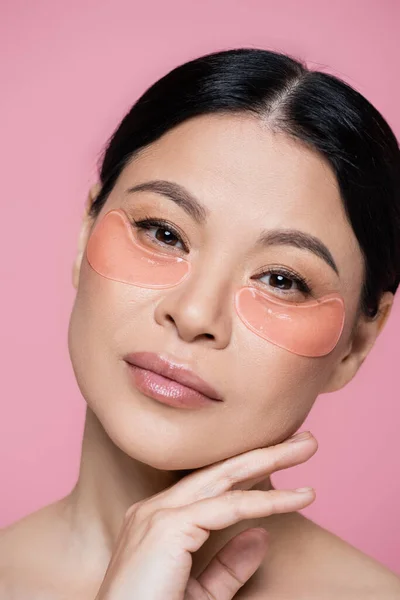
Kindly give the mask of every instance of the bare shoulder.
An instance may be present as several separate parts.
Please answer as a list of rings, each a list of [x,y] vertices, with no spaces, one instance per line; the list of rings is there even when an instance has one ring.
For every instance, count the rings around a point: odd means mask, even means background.
[[[21,566],[27,567],[31,565],[35,568],[44,548],[44,546],[48,544],[49,536],[53,535],[56,540],[59,532],[54,527],[54,523],[59,523],[59,519],[54,519],[55,514],[59,509],[60,503],[55,503],[44,507],[18,520],[7,527],[0,530],[0,570],[13,569]]]
[[[59,593],[60,587],[56,590],[51,583],[53,576],[55,581],[59,581],[62,576],[59,563],[56,558],[60,556],[60,544],[66,537],[66,522],[63,518],[63,502],[59,501],[42,508],[24,517],[7,527],[0,530],[0,600],[16,600],[39,597],[44,600],[64,600],[63,595]],[[66,580],[66,588],[62,584],[61,589],[66,589],[65,600],[71,597],[69,586]],[[64,548],[64,556],[68,555],[68,548]],[[52,579],[48,577],[51,572]]]
[[[298,513],[288,514],[285,528],[270,532],[270,548],[264,564],[261,568],[263,586],[264,590],[260,595],[255,595],[254,600],[335,600],[400,600],[400,577],[385,566],[334,534]]]

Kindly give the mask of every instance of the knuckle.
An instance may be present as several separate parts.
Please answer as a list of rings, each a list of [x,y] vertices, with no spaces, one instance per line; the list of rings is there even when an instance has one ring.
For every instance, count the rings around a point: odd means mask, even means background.
[[[237,474],[232,472],[227,469],[223,472],[221,479],[220,477],[218,481],[224,485],[224,487],[230,487],[236,483],[237,483]]]
[[[287,459],[287,455],[284,451],[283,453],[278,451],[279,452],[273,452],[271,453],[270,462],[270,469],[273,470],[278,470],[285,461],[286,457]]]
[[[221,478],[217,481],[213,480],[205,482],[201,486],[197,491],[195,495],[195,500],[199,500],[216,496],[219,493],[220,489],[224,484],[224,479]]]
[[[282,504],[282,494],[281,490],[270,490],[268,492],[269,512],[274,514],[278,512],[280,512],[280,508]]]
[[[225,497],[229,505],[229,510],[233,517],[240,519],[244,513],[243,509],[244,507],[244,503],[246,500],[246,491],[242,490],[231,490],[225,493]]]
[[[218,466],[218,471],[215,470],[211,473],[218,476],[212,478],[212,482],[215,486],[216,481],[221,482],[219,483],[226,484],[224,483],[230,484],[234,479],[234,466],[230,463],[232,463],[232,459],[228,459]]]
[[[176,511],[170,508],[161,508],[163,509],[158,509],[153,512],[149,517],[149,523],[151,527],[156,527],[162,529],[166,527],[168,523],[170,523],[172,518]]]
[[[282,444],[284,445],[274,448],[275,452],[272,453],[271,460],[274,469],[276,470],[286,466],[289,463],[294,462],[298,462],[299,458],[299,453],[298,451],[299,447],[295,444]]]
[[[130,522],[134,521],[135,523],[143,521],[148,515],[150,511],[150,508],[147,502],[143,500],[144,501],[139,501],[129,507],[125,514],[124,522],[129,524]]]

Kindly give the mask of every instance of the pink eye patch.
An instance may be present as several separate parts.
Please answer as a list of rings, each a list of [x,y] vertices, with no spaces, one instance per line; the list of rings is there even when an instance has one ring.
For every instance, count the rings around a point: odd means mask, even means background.
[[[343,299],[337,294],[327,295],[318,300],[312,300],[299,303],[281,301],[253,287],[243,287],[236,294],[235,301],[236,311],[243,322],[248,328],[261,337],[270,342],[293,353],[308,357],[324,356],[332,351],[338,342],[343,329],[345,312]]]
[[[247,286],[239,289],[235,294],[235,309],[243,324],[251,331],[267,341],[292,353],[308,357],[319,357],[330,353],[338,343],[344,326],[345,310],[343,299],[339,294],[329,294],[317,300],[314,299],[300,303],[282,300],[254,287]],[[87,261],[100,276],[126,284],[157,289],[175,286],[184,281],[189,274],[191,266],[187,259],[147,248],[138,238],[125,212],[119,208],[108,212],[96,225],[89,239],[86,250]]]
[[[119,209],[115,209],[108,212],[95,227],[89,239],[86,250],[86,255],[89,263],[96,272],[106,278],[124,283],[141,287],[160,288],[175,286],[183,281],[190,271],[190,264],[186,259],[157,251],[152,251],[141,243],[134,234],[134,230],[125,212]]]

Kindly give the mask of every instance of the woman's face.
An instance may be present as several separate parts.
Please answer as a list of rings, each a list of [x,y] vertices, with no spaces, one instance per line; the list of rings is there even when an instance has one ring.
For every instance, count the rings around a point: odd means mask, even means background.
[[[171,236],[162,251],[185,257],[191,264],[190,275],[179,284],[162,290],[139,287],[104,278],[91,267],[84,252],[78,260],[79,282],[69,328],[69,346],[72,363],[81,392],[114,443],[132,457],[162,470],[197,468],[254,448],[277,443],[295,432],[307,416],[318,394],[343,385],[344,379],[340,373],[349,351],[363,277],[362,254],[343,208],[336,179],[328,164],[315,152],[282,133],[274,133],[258,118],[246,115],[207,115],[185,121],[147,148],[126,166],[95,222],[112,209],[122,208],[131,219],[140,220],[149,217],[168,220],[183,239]],[[345,304],[346,316],[342,335],[335,349],[323,357],[305,357],[268,342],[245,326],[236,313],[233,302],[235,290],[251,283],[275,298],[299,302],[333,293],[341,294]],[[224,400],[196,410],[172,408],[142,394],[132,383],[124,358],[129,352],[155,352],[189,366],[216,389]],[[319,253],[285,243],[260,247],[256,242],[262,231],[285,228],[309,234],[326,246],[336,263],[339,275]],[[150,190],[127,193],[128,188],[153,180],[165,180],[183,187],[204,206],[205,222],[199,223],[166,194]],[[300,290],[294,280],[267,273],[272,266],[293,270],[307,279],[311,288],[310,296]],[[152,248],[166,240],[165,229],[155,227],[138,233],[143,244]],[[83,235],[83,246],[87,242],[92,222]]]

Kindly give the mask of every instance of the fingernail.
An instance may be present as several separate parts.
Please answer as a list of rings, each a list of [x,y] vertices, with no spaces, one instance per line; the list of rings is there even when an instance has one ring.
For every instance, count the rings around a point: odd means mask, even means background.
[[[304,487],[302,488],[298,488],[293,491],[295,491],[301,493],[308,493],[314,490],[313,489],[312,487]]]
[[[311,435],[310,431],[304,431],[306,432],[301,432],[297,433],[286,440],[286,441],[290,443],[295,442],[302,441],[307,439],[311,437]]]

